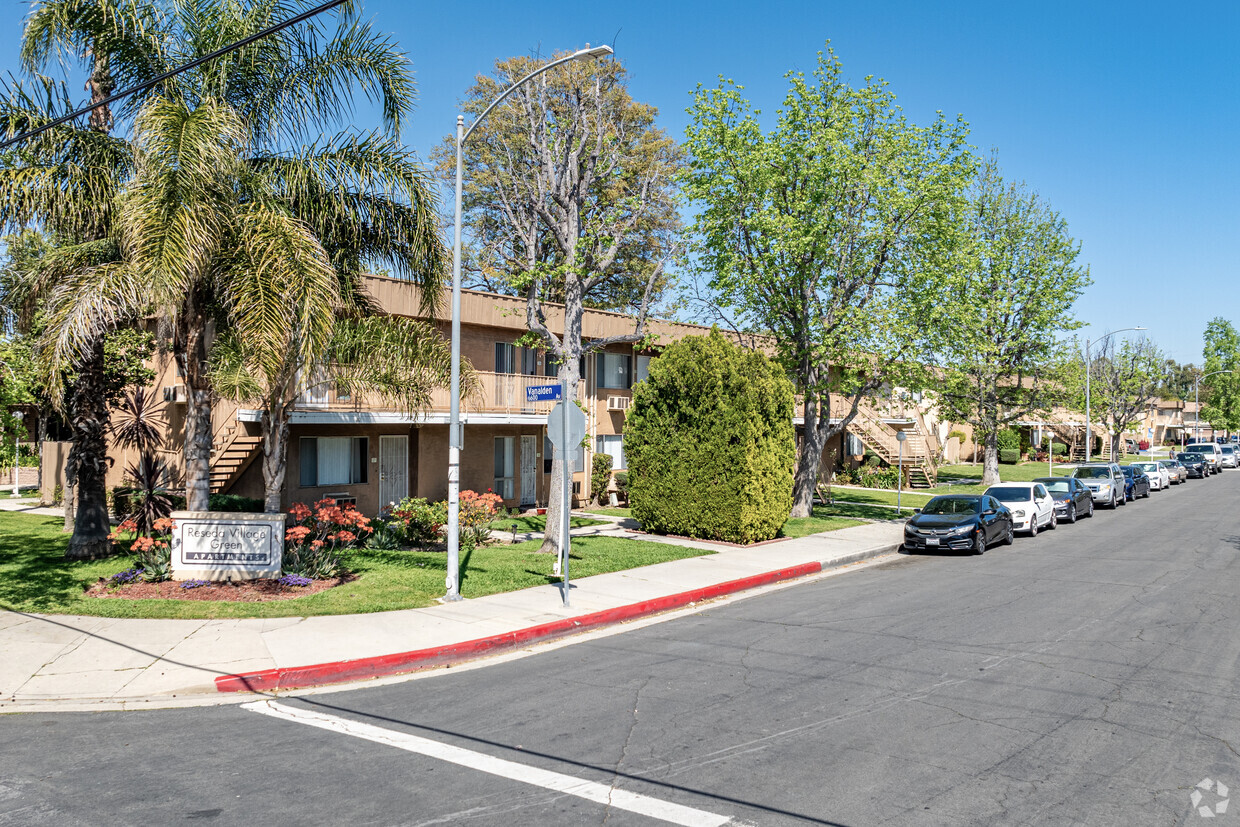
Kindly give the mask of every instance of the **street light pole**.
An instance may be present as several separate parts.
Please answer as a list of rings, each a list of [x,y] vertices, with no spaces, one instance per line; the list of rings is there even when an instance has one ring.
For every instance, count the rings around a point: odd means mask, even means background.
[[[902,461],[904,446],[907,437],[903,429],[896,432],[896,437],[899,444],[898,449],[898,481],[897,504],[897,516],[902,514],[901,505],[903,481],[902,465]]]
[[[1109,332],[1091,341],[1087,339],[1085,343],[1085,366],[1086,370],[1085,385],[1086,398],[1085,403],[1086,424],[1085,447],[1085,462],[1089,462],[1092,445],[1090,402],[1090,378],[1092,371],[1092,364],[1090,358],[1090,350],[1091,344],[1099,343],[1117,333],[1128,331],[1143,331],[1147,329],[1141,325]]]
[[[448,494],[447,503],[447,565],[445,602],[461,600],[459,577],[459,537],[460,452],[463,448],[463,428],[460,420],[461,292],[463,158],[463,147],[472,132],[490,112],[518,88],[540,74],[570,61],[596,59],[613,53],[613,48],[605,45],[592,48],[588,44],[585,48],[536,69],[514,83],[488,105],[466,130],[463,115],[457,115],[456,128],[455,219],[452,284],[451,331]]]
[[[1234,371],[1228,370],[1219,370],[1200,376],[1196,376],[1194,381],[1195,414],[1194,427],[1194,444],[1199,441],[1200,408],[1199,403],[1199,384],[1201,380],[1219,374],[1229,374]]]

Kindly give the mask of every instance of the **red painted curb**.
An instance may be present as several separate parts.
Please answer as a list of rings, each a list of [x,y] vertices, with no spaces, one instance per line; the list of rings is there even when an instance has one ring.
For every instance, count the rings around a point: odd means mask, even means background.
[[[483,656],[516,649],[534,642],[546,641],[595,628],[679,608],[699,601],[706,600],[772,583],[818,573],[823,569],[821,562],[811,562],[615,608],[455,644],[374,657],[296,667],[287,667],[221,676],[215,679],[217,692],[274,691],[350,682],[415,671],[425,668],[462,662]]]

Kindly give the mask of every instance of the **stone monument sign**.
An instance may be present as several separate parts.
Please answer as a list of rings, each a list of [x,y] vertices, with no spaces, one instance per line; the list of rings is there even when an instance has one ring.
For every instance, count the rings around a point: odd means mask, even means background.
[[[199,579],[213,581],[276,578],[280,576],[286,523],[284,514],[181,511],[172,513],[176,526],[172,535],[172,580]]]

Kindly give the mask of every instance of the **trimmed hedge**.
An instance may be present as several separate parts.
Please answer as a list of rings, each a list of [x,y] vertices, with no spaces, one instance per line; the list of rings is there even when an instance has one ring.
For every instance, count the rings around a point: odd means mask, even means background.
[[[1020,460],[1020,452],[1019,448],[1007,448],[999,450],[999,462],[1006,464],[1017,464]]]
[[[1019,432],[1009,428],[999,430],[996,434],[996,438],[997,448],[1001,451],[1009,449],[1014,449],[1018,451],[1021,449],[1021,436]]]
[[[624,429],[629,495],[634,517],[647,531],[740,543],[756,542],[776,537],[788,517],[792,503],[795,436],[793,425],[793,388],[781,369],[764,355],[743,350],[730,342],[715,329],[707,336],[688,337],[669,345],[651,365],[648,379],[636,386]]]

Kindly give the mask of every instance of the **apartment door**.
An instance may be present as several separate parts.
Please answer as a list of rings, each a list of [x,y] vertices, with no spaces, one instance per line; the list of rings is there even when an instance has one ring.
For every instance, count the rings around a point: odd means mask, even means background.
[[[537,471],[537,462],[536,449],[538,436],[524,435],[521,438],[521,449],[520,502],[521,506],[534,506],[536,499]]]
[[[408,467],[409,463],[408,446],[408,436],[394,436],[382,435],[380,439],[379,478],[379,502],[381,508],[393,503],[399,502],[408,495]]]

